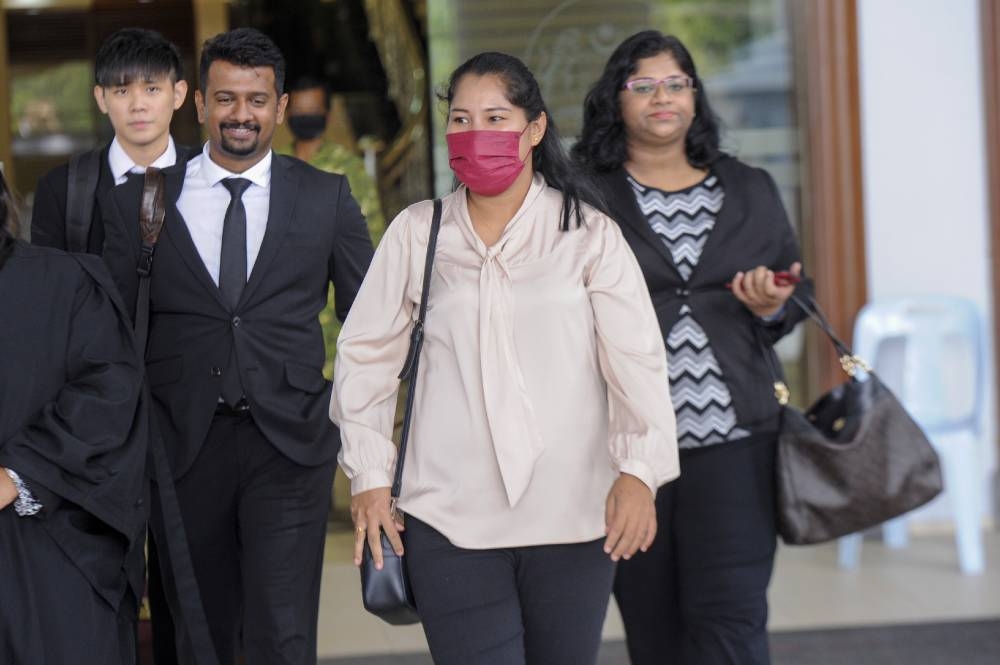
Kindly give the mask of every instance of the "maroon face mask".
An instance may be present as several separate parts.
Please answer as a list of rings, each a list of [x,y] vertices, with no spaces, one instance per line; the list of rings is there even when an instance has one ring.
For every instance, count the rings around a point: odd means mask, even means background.
[[[527,127],[520,132],[512,131],[478,130],[451,133],[446,135],[449,152],[449,160],[450,166],[460,181],[474,193],[486,196],[495,196],[506,190],[514,181],[523,169],[527,156],[522,160],[519,154],[520,139]]]

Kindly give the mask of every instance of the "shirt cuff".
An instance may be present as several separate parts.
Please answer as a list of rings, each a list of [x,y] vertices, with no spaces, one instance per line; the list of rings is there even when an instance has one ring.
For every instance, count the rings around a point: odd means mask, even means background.
[[[15,486],[18,492],[18,496],[13,505],[15,511],[17,515],[22,517],[35,515],[41,511],[43,507],[35,498],[21,477],[14,471],[8,468],[4,468],[7,474]]]
[[[619,467],[619,472],[625,474],[633,475],[643,482],[650,490],[655,498],[658,488],[656,481],[656,476],[651,467],[645,462],[635,459],[628,459],[622,461]]]
[[[768,323],[774,323],[779,321],[784,318],[787,308],[784,303],[779,310],[773,314],[767,316],[763,316],[759,317],[763,322]]]
[[[368,490],[385,487],[388,488],[392,486],[394,478],[393,473],[389,470],[370,470],[358,474],[351,479],[351,492],[352,496]]]

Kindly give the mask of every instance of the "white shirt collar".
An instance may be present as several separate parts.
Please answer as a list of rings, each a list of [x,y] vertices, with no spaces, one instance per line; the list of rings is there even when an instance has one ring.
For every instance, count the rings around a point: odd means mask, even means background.
[[[122,179],[130,172],[144,172],[146,168],[137,165],[128,155],[115,136],[109,149],[108,158],[110,170],[116,182]],[[168,136],[168,144],[166,149],[150,166],[162,169],[173,165],[176,161],[176,149],[172,136]]]
[[[213,187],[224,179],[238,177],[250,180],[253,184],[265,188],[269,187],[270,181],[273,151],[268,151],[262,159],[242,173],[232,173],[217,164],[210,158],[209,143],[205,142],[201,157],[201,172],[208,186]]]

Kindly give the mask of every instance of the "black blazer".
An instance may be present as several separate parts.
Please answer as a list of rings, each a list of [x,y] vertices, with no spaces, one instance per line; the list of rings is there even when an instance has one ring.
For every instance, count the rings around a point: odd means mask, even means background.
[[[241,380],[255,423],[275,447],[298,464],[312,466],[335,458],[340,441],[328,416],[330,385],[322,375],[325,351],[318,315],[326,305],[329,284],[334,283],[337,316],[345,318],[371,261],[373,250],[366,224],[343,176],[325,173],[293,157],[273,155],[269,215],[261,248],[235,312],[230,310],[205,267],[176,205],[184,182],[185,164],[164,169],[167,213],[156,248],[152,267],[147,372],[157,417],[175,477],[184,473],[196,458],[211,423],[234,346]],[[137,219],[142,186],[139,178],[111,190],[105,200],[105,260],[132,316],[138,288],[137,265],[140,243]]]
[[[67,246],[66,233],[66,222],[68,163],[55,168],[39,179],[34,198],[31,223],[31,244],[65,250]],[[105,234],[103,225],[102,202],[108,191],[115,186],[108,159],[110,143],[101,149],[99,162],[101,167],[95,194],[95,202],[88,238],[87,253],[99,255],[102,253]],[[175,145],[178,163],[185,162],[197,152],[185,146]]]
[[[685,302],[707,334],[733,398],[733,405],[740,425],[760,432],[777,430],[778,407],[773,396],[772,379],[756,339],[754,327],[762,328],[766,343],[772,344],[789,332],[806,314],[789,301],[783,319],[773,324],[764,324],[724,287],[736,272],[764,265],[774,270],[786,270],[802,256],[773,180],[767,172],[727,156],[720,159],[711,167],[725,190],[724,203],[690,280],[685,284],[664,242],[653,232],[638,205],[623,167],[596,177],[612,217],[617,220],[644,273],[664,339],[678,319],[680,305]],[[797,294],[812,295],[812,282],[806,278],[796,289]]]
[[[0,272],[0,431],[0,466],[17,470],[44,508],[36,518],[96,591],[113,607],[118,607],[126,587],[126,567],[137,595],[142,591],[142,557],[126,566],[126,552],[142,552],[145,534],[144,475],[148,418],[142,393],[143,368],[133,343],[131,327],[105,269],[97,257],[77,256],[18,243]]]

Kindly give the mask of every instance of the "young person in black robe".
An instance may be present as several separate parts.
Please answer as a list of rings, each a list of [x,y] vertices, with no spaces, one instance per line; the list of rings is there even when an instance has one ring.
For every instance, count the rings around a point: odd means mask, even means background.
[[[17,240],[16,219],[9,191],[0,173],[0,502],[0,663],[23,665],[125,665],[135,662],[134,627],[127,617],[134,613],[135,599],[124,568],[127,551],[141,544],[145,524],[144,469],[147,418],[141,392],[143,372],[123,308],[99,258],[34,247]]]

